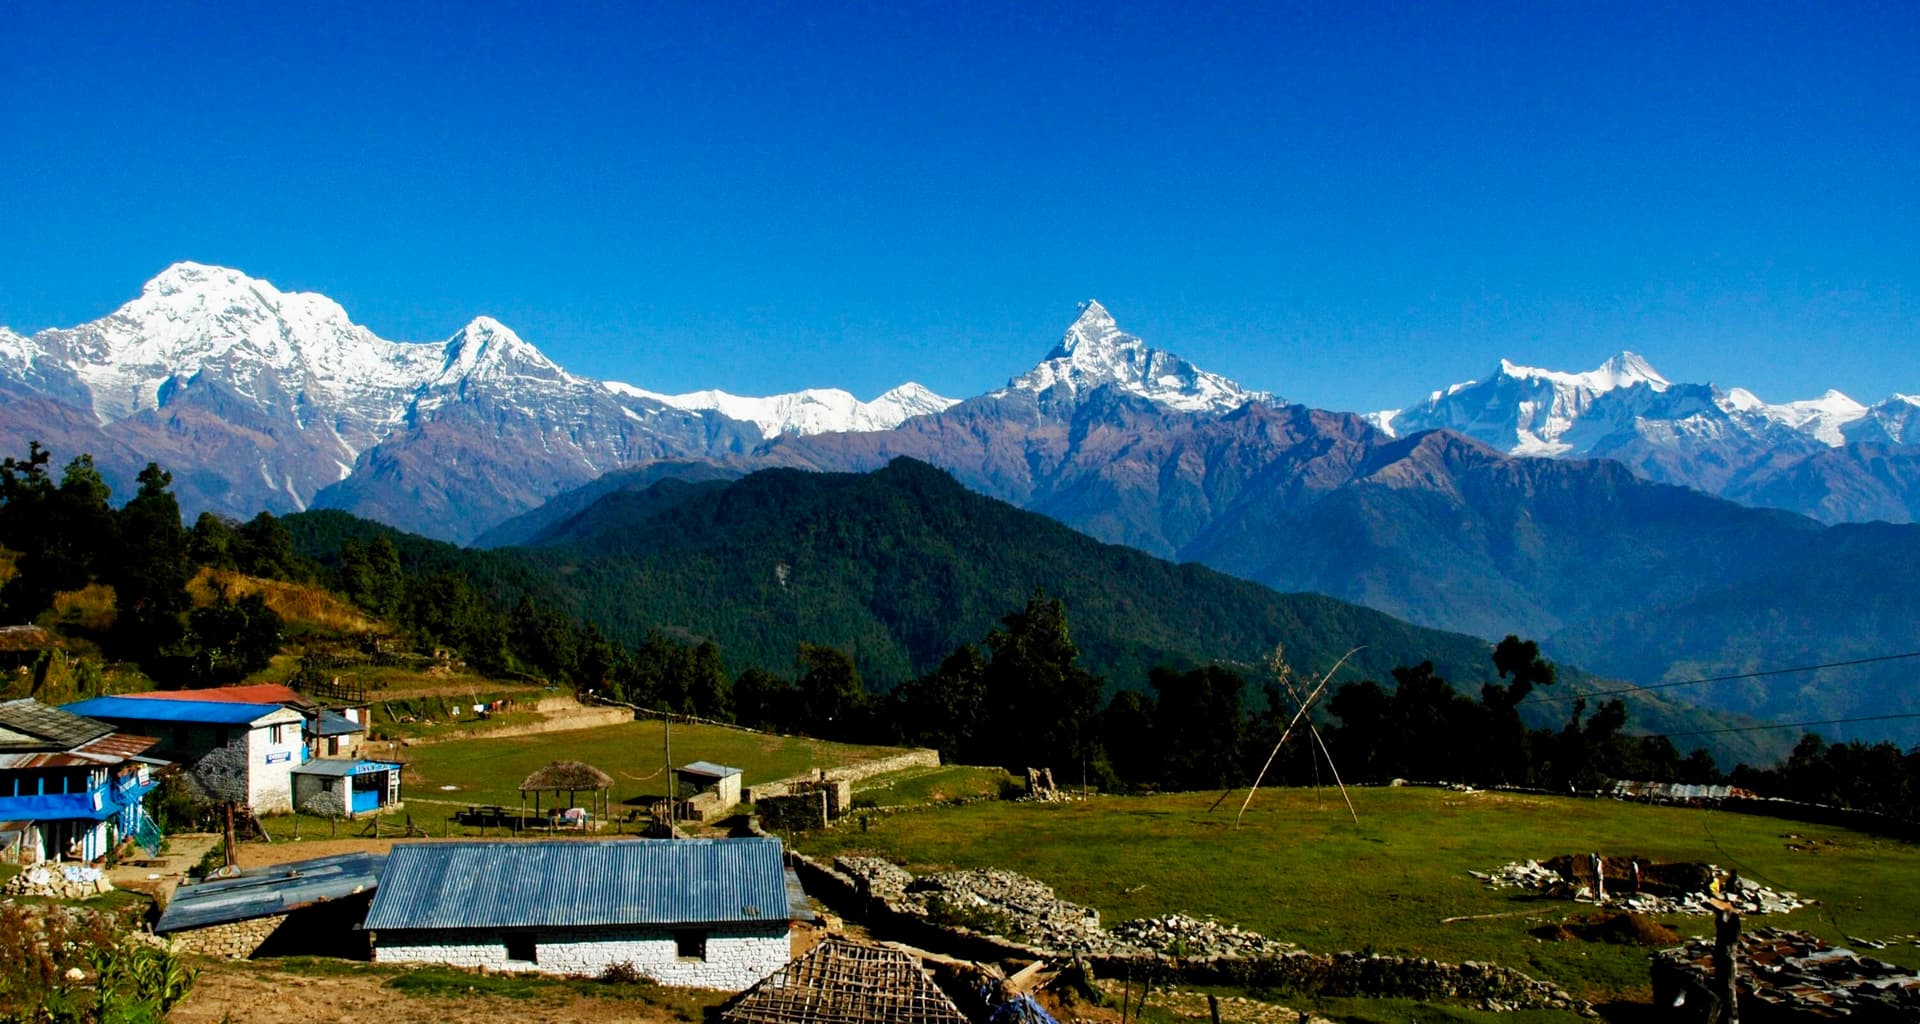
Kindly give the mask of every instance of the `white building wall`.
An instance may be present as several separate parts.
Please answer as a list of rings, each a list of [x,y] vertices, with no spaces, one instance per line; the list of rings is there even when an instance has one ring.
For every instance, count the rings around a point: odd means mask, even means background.
[[[373,944],[373,961],[381,963],[434,963],[502,971],[526,971],[567,975],[600,975],[609,965],[626,962],[661,984],[741,992],[790,962],[788,922],[780,921],[761,926],[738,926],[707,930],[705,960],[678,958],[674,929],[622,927],[535,930],[535,962],[508,960],[504,932],[470,930],[376,932]]]
[[[301,765],[305,749],[301,726],[303,720],[299,713],[288,709],[282,709],[253,723],[247,736],[248,758],[248,803],[255,813],[284,813],[293,811],[292,769]],[[281,741],[274,743],[272,736],[276,724],[281,734]]]

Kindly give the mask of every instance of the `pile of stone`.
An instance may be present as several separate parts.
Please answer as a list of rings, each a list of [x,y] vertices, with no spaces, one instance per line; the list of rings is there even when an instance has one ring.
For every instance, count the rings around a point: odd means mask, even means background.
[[[1610,907],[1651,916],[1676,915],[1709,916],[1715,911],[1708,901],[1718,899],[1731,904],[1743,915],[1789,913],[1809,904],[1794,892],[1773,890],[1747,879],[1737,879],[1729,889],[1717,897],[1707,890],[1662,894],[1617,892],[1611,879],[1605,902]],[[1519,888],[1550,898],[1599,902],[1591,889],[1534,860],[1506,864],[1492,873],[1475,871],[1468,873],[1495,889]],[[1700,876],[1710,878],[1723,874],[1716,866],[1706,865]]]
[[[34,865],[24,869],[0,887],[0,893],[10,896],[31,896],[70,900],[87,899],[112,891],[114,886],[102,871],[92,867],[63,865]]]
[[[1807,932],[1765,928],[1740,935],[1737,953],[1741,1008],[1756,1018],[1763,1016],[1768,1020],[1820,1020],[1841,1017],[1867,1022],[1920,1020],[1920,975],[1886,962],[1859,956],[1847,949],[1832,947]],[[1656,1005],[1706,1005],[1714,991],[1713,942],[1703,939],[1655,954],[1650,970]]]
[[[999,869],[975,869],[942,873],[916,878],[905,887],[904,897],[909,906],[930,910],[940,903],[976,908],[1008,922],[1008,931],[1040,946],[1079,951],[1090,950],[1105,943],[1097,910],[1060,900],[1050,887],[1026,876]]]
[[[1259,957],[1297,951],[1299,946],[1270,939],[1258,933],[1211,919],[1198,919],[1176,914],[1170,916],[1129,920],[1113,926],[1107,933],[1116,952],[1126,948],[1172,956],[1193,957]]]

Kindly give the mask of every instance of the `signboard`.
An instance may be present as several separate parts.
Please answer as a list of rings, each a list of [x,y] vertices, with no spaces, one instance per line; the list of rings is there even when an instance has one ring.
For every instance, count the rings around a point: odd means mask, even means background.
[[[270,765],[273,764],[290,762],[293,756],[291,751],[282,751],[284,752],[271,753],[267,754],[264,762]]]

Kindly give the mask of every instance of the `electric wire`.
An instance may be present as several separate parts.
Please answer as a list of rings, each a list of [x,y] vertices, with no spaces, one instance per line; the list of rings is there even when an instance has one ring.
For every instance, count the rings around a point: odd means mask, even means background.
[[[1716,676],[1573,693],[1546,695],[1536,688],[1522,704],[1536,703],[1540,704],[1564,702],[1594,697],[1601,697],[1652,691],[1721,682],[1742,680],[1880,663],[1906,659],[1920,658],[1920,651],[1899,653],[1786,668],[1760,670]]]

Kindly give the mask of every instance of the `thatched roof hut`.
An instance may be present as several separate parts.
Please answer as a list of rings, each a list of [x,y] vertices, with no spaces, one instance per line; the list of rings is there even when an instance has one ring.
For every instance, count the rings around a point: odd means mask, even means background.
[[[613,785],[613,779],[605,773],[587,763],[575,761],[557,761],[549,764],[527,777],[519,788],[524,792],[547,791],[593,791],[608,788]]]
[[[610,791],[614,781],[609,775],[586,763],[575,761],[555,761],[529,775],[520,786],[523,816],[526,796],[529,792],[534,794],[535,814],[540,814],[540,794],[544,792],[564,792],[568,793],[567,806],[572,808],[577,793],[586,792],[597,796],[595,809],[604,817],[610,805]]]

